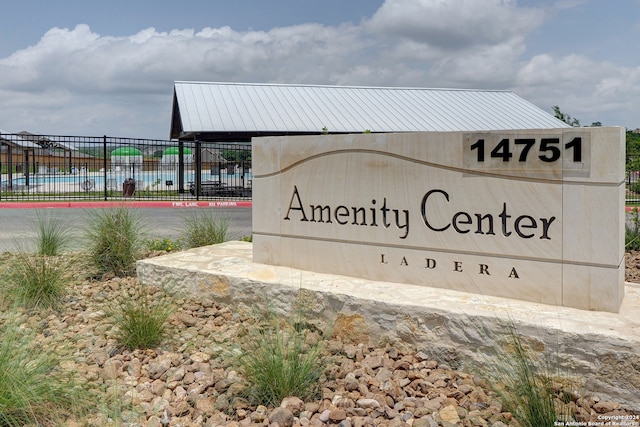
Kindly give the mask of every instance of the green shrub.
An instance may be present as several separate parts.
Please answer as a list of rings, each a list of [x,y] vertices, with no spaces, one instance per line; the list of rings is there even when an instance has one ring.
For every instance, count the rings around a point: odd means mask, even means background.
[[[637,230],[633,230],[631,227],[626,227],[625,232],[625,251],[636,251],[640,250],[640,234]]]
[[[8,297],[16,303],[23,306],[35,308],[43,308],[56,307],[70,282],[65,267],[58,258],[35,254],[19,253],[14,258],[6,276],[4,286]]]
[[[87,395],[78,387],[74,378],[61,375],[57,368],[60,362],[55,357],[34,347],[31,335],[26,335],[24,330],[19,330],[14,324],[10,323],[0,328],[0,426],[49,425],[62,425],[66,417],[80,414],[87,406]]]
[[[322,356],[323,338],[312,336],[313,332],[300,326],[308,323],[298,322],[281,323],[274,315],[270,315],[265,325],[258,325],[249,335],[246,343],[242,345],[242,353],[238,361],[240,370],[249,383],[244,396],[253,404],[262,404],[268,406],[278,406],[283,398],[290,396],[296,396],[304,400],[315,395],[319,390],[319,380],[323,370],[325,362]]]
[[[117,207],[105,209],[97,209],[90,214],[89,224],[86,231],[89,244],[89,256],[100,274],[111,273],[117,276],[125,276],[133,274],[135,270],[135,261],[141,258],[142,250],[144,246],[144,234],[141,220],[134,210],[126,207]]]
[[[130,349],[138,349],[153,348],[160,344],[165,335],[166,323],[172,312],[172,307],[168,297],[158,298],[149,294],[149,290],[143,284],[139,284],[123,295],[117,303],[115,309],[107,313],[118,328],[118,333],[116,338],[120,344]]]
[[[630,183],[629,190],[635,193],[640,193],[640,181],[636,181],[631,184]]]
[[[199,212],[185,218],[185,224],[183,232],[183,240],[187,248],[194,248],[221,243],[229,240],[233,238],[230,232],[230,218],[217,216],[213,211],[208,210],[204,212]]]
[[[35,220],[35,224],[37,232],[37,242],[36,240],[37,253],[44,255],[53,256],[57,255],[67,246],[70,241],[72,236],[69,229],[65,227],[60,219],[51,216],[38,211],[37,216]]]
[[[180,250],[182,245],[180,240],[171,241],[173,240],[166,238],[161,239],[151,239],[147,241],[147,248],[152,251],[163,251],[168,252]]]

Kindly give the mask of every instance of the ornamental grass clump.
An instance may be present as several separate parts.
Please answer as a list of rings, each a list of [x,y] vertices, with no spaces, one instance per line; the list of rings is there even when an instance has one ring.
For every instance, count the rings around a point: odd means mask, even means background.
[[[229,217],[216,215],[213,211],[201,212],[185,217],[182,240],[186,248],[193,248],[217,244],[230,240],[234,237],[230,231],[230,225],[231,221]]]
[[[319,393],[319,380],[325,366],[325,362],[322,352],[324,342],[322,337],[301,325],[306,325],[306,322],[281,322],[271,313],[264,323],[256,326],[248,335],[246,341],[241,347],[241,355],[238,360],[240,370],[248,382],[248,386],[243,395],[253,404],[260,404],[273,407],[278,405],[286,396],[295,396],[304,400]]]
[[[66,248],[71,240],[72,235],[68,227],[65,226],[61,219],[38,211],[34,224],[36,231],[36,245],[37,253],[42,255],[53,256],[57,255]]]
[[[125,207],[118,207],[106,209],[97,209],[90,214],[89,224],[86,232],[89,245],[89,257],[100,274],[110,273],[120,277],[131,275],[135,270],[135,262],[142,257],[142,251],[145,241],[142,223],[140,218],[133,209]]]
[[[19,253],[13,259],[11,265],[5,272],[3,279],[3,289],[6,296],[15,303],[21,306],[32,308],[52,308],[58,305],[70,282],[66,267],[59,258],[39,254]]]
[[[169,297],[165,295],[151,294],[152,289],[148,289],[143,284],[138,284],[133,289],[127,290],[119,299],[114,309],[107,312],[118,331],[116,337],[119,344],[130,349],[140,349],[153,348],[159,345],[165,337],[167,320],[174,310]]]
[[[78,386],[75,378],[61,373],[58,369],[60,362],[55,356],[41,350],[34,345],[32,336],[11,321],[0,328],[0,426],[16,427],[28,425],[46,426],[63,425],[66,419],[81,415],[87,407],[87,394]]]
[[[553,368],[552,357],[547,350],[538,358],[531,347],[527,346],[524,339],[517,329],[513,321],[505,325],[507,332],[505,346],[500,349],[489,364],[492,375],[492,388],[500,398],[506,411],[511,412],[522,427],[536,427],[548,425],[552,425],[560,419],[569,419],[571,415],[568,410],[568,406],[562,404],[558,397],[558,390],[557,383],[562,378]]]
[[[625,251],[640,250],[640,224],[639,209],[635,206],[632,211],[630,220],[625,226]]]

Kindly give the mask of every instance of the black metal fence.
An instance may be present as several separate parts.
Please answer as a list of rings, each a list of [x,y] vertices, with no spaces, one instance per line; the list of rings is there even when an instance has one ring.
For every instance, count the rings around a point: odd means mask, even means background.
[[[626,161],[626,204],[640,204],[640,155],[628,155]]]
[[[252,186],[251,159],[251,145],[247,143],[219,143],[199,141],[175,141],[104,137],[37,135],[22,133],[18,134],[0,134],[0,201],[38,200],[112,200],[123,199],[146,200],[193,200],[250,199]]]

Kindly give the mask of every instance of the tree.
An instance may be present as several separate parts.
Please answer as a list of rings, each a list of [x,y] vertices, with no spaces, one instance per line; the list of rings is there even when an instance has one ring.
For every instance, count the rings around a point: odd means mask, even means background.
[[[626,152],[628,156],[640,156],[640,133],[626,129]]]
[[[578,119],[572,117],[568,114],[561,111],[559,105],[558,107],[557,105],[552,107],[554,112],[554,116],[558,119],[568,124],[573,127],[580,127],[580,123]]]
[[[626,169],[627,173],[634,171],[640,171],[640,133],[627,129],[626,132]]]
[[[251,150],[243,149],[223,149],[221,153],[225,160],[229,162],[235,162],[240,163],[247,162],[251,162]]]

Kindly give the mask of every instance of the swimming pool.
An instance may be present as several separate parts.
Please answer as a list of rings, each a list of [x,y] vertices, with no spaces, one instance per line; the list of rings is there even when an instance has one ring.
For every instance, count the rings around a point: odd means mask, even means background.
[[[79,171],[74,174],[33,174],[29,176],[29,188],[26,184],[28,180],[22,175],[12,179],[12,188],[16,191],[31,190],[41,192],[104,191],[106,185],[107,190],[122,191],[125,180],[131,178],[136,182],[135,190],[156,191],[178,190],[179,176],[177,171],[168,170],[158,171],[128,171],[89,172]],[[234,186],[245,187],[251,186],[252,175],[250,171],[242,173],[236,172],[229,174],[224,172],[211,175],[211,171],[203,171],[201,175],[201,182],[215,181]],[[183,174],[184,189],[189,190],[189,183],[195,181],[195,170],[186,170]],[[0,187],[5,192],[8,188],[9,180],[4,175]]]

